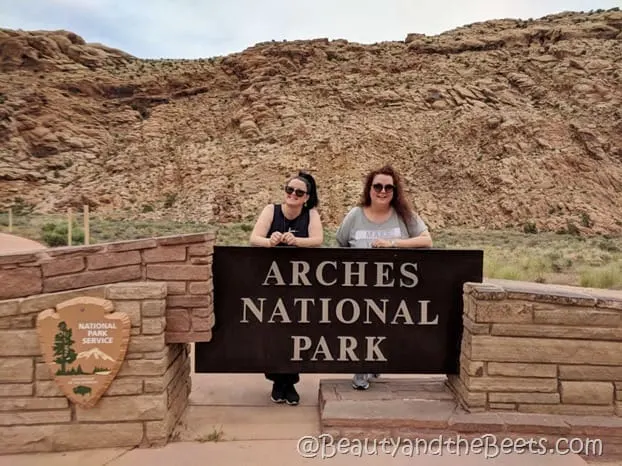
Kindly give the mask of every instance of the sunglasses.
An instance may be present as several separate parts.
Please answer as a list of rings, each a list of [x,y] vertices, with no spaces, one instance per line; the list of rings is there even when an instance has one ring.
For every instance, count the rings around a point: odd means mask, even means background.
[[[297,197],[301,197],[308,193],[307,192],[300,189],[296,189],[290,186],[286,186],[285,188],[285,192],[290,195],[294,193]]]
[[[378,193],[380,193],[383,189],[388,193],[393,192],[395,187],[391,184],[383,185],[381,183],[377,183],[372,185],[372,188]]]

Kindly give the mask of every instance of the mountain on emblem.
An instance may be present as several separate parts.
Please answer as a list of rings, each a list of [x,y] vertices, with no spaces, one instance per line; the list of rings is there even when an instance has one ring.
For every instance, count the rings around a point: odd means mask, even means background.
[[[77,359],[86,358],[92,358],[104,360],[114,361],[114,358],[111,357],[98,348],[96,347],[89,350],[81,352],[77,355]]]

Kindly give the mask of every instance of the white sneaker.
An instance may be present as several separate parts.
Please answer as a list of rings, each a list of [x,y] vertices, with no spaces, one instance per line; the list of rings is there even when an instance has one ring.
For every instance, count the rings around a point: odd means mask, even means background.
[[[352,385],[354,389],[361,390],[367,390],[370,386],[369,382],[370,374],[355,374],[352,381]]]

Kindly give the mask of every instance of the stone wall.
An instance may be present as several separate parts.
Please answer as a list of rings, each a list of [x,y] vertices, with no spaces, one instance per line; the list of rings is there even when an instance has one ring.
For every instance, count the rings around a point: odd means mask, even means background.
[[[464,291],[463,335],[459,375],[449,377],[449,384],[465,407],[471,411],[511,411],[568,415],[597,415],[622,416],[622,291],[588,289],[498,280],[491,280],[481,284],[465,284]]]
[[[187,344],[166,344],[164,331],[168,284],[153,282],[115,284],[9,300],[0,301],[0,424],[0,453],[11,453],[42,451],[58,451],[89,448],[124,447],[162,445],[166,442],[187,405],[191,388],[189,348]],[[36,323],[38,313],[77,296],[104,298],[113,302],[114,310],[127,313],[131,321],[131,335],[125,361],[107,391],[93,408],[85,409],[70,403],[57,386],[47,365],[42,358]]]
[[[0,300],[83,288],[91,286],[133,281],[165,281],[167,285],[166,320],[166,343],[181,343],[211,340],[211,330],[214,324],[212,297],[213,289],[211,267],[215,235],[208,233],[201,233],[85,246],[53,248],[24,254],[0,255]]]

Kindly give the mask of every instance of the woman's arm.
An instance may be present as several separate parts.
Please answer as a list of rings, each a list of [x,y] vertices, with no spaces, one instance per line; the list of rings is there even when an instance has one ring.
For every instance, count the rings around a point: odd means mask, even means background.
[[[409,221],[410,238],[406,239],[401,239],[395,240],[393,247],[414,248],[432,248],[433,242],[427,226],[421,217],[416,213],[412,211],[412,216]]]
[[[296,237],[295,241],[295,245],[299,247],[318,247],[322,245],[324,240],[323,229],[321,218],[317,209],[314,208],[310,210],[309,237],[307,238],[300,238]]]
[[[408,238],[404,239],[387,240],[381,239],[376,240],[372,243],[372,247],[391,248],[432,248],[433,242],[427,226],[418,214],[413,213],[413,217],[409,220],[407,229],[412,236]]]
[[[253,246],[268,247],[272,247],[272,243],[269,238],[266,237],[267,232],[268,234],[274,213],[274,206],[271,204],[265,207],[260,214],[252,231],[250,237],[250,244]]]
[[[388,247],[409,248],[419,248],[423,247],[432,248],[433,242],[430,233],[426,230],[418,236],[406,239],[398,239],[393,241],[393,243]]]

